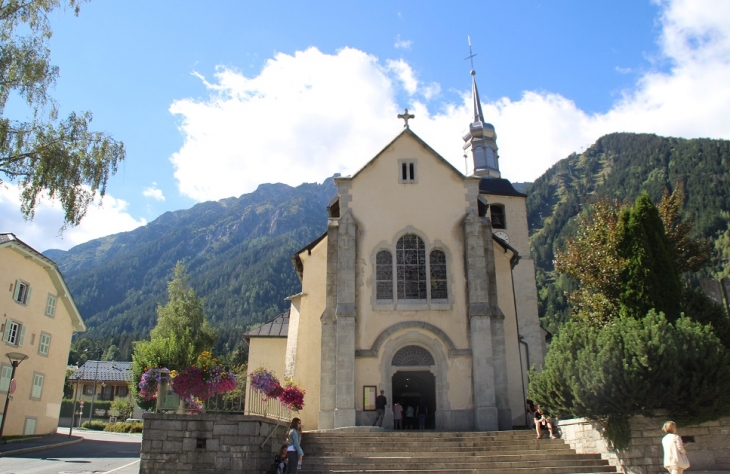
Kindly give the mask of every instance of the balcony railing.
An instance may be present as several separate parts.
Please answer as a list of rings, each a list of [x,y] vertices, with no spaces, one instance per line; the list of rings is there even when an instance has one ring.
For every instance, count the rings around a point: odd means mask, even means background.
[[[247,383],[248,390],[247,391],[248,402],[245,414],[250,415],[258,415],[278,420],[290,421],[293,415],[291,410],[276,399],[266,398],[265,394],[257,390]]]

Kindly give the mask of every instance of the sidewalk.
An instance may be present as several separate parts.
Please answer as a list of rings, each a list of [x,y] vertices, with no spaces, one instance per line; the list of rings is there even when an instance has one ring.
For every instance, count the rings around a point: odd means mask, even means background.
[[[77,436],[70,436],[56,433],[43,436],[0,444],[0,457],[16,455],[37,451],[74,444],[81,442],[84,438]]]

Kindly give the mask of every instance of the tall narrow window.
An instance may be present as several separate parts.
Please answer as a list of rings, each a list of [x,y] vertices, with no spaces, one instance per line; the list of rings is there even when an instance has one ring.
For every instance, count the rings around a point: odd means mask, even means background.
[[[414,183],[417,181],[416,177],[417,169],[416,165],[416,161],[408,159],[409,160],[399,160],[400,167],[399,176],[399,183]]]
[[[393,300],[393,265],[391,252],[384,250],[380,250],[376,256],[376,300]]]
[[[396,252],[398,299],[410,299],[425,300],[427,297],[426,286],[427,282],[425,254],[425,247],[423,241],[417,236],[413,234],[406,234],[398,242],[396,248]]]
[[[431,295],[431,299],[448,299],[447,290],[446,267],[446,260],[445,253],[440,250],[433,250],[430,254],[430,273]]]
[[[25,282],[20,280],[16,280],[13,296],[14,300],[22,304],[28,304],[30,299],[31,289],[29,284]]]
[[[47,303],[46,307],[45,314],[50,317],[53,317],[55,314],[56,303],[57,299],[55,295],[49,294],[47,299]]]
[[[50,344],[51,340],[51,335],[46,333],[42,332],[40,336],[39,343],[39,347],[38,351],[39,355],[47,356],[49,353]]]
[[[12,366],[2,364],[0,371],[0,391],[7,392],[10,384],[12,371]]]
[[[34,373],[33,378],[33,382],[31,392],[31,399],[40,399],[42,394],[42,390],[44,381],[44,375],[38,373]]]

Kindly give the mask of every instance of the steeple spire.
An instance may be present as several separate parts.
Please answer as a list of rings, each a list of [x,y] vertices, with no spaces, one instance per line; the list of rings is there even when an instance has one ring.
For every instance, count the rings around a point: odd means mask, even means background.
[[[482,109],[475,77],[476,75],[473,64],[473,57],[477,55],[472,53],[471,42],[470,37],[468,37],[470,55],[465,59],[470,59],[472,67],[470,73],[472,77],[473,121],[469,126],[462,137],[465,142],[463,149],[471,152],[473,163],[473,175],[496,178],[500,178],[501,174],[499,170],[499,161],[496,142],[496,133],[493,125],[485,122]]]

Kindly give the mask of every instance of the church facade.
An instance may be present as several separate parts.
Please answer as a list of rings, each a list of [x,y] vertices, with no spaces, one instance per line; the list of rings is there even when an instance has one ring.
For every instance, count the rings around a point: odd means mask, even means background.
[[[374,397],[382,389],[389,400],[384,427],[392,427],[392,402],[415,406],[423,399],[429,408],[428,429],[497,431],[525,425],[525,398],[528,366],[541,364],[545,354],[544,331],[539,327],[534,265],[530,254],[525,199],[500,173],[495,128],[484,121],[473,76],[474,119],[462,138],[473,163],[473,173],[466,177],[432,149],[408,127],[353,176],[335,178],[338,193],[329,204],[327,232],[295,254],[293,261],[302,285],[301,292],[288,298],[291,303],[289,311],[245,335],[250,344],[249,368],[267,367],[281,377],[291,377],[306,391],[305,406],[300,415],[306,429],[325,429],[372,424],[375,418]]]

